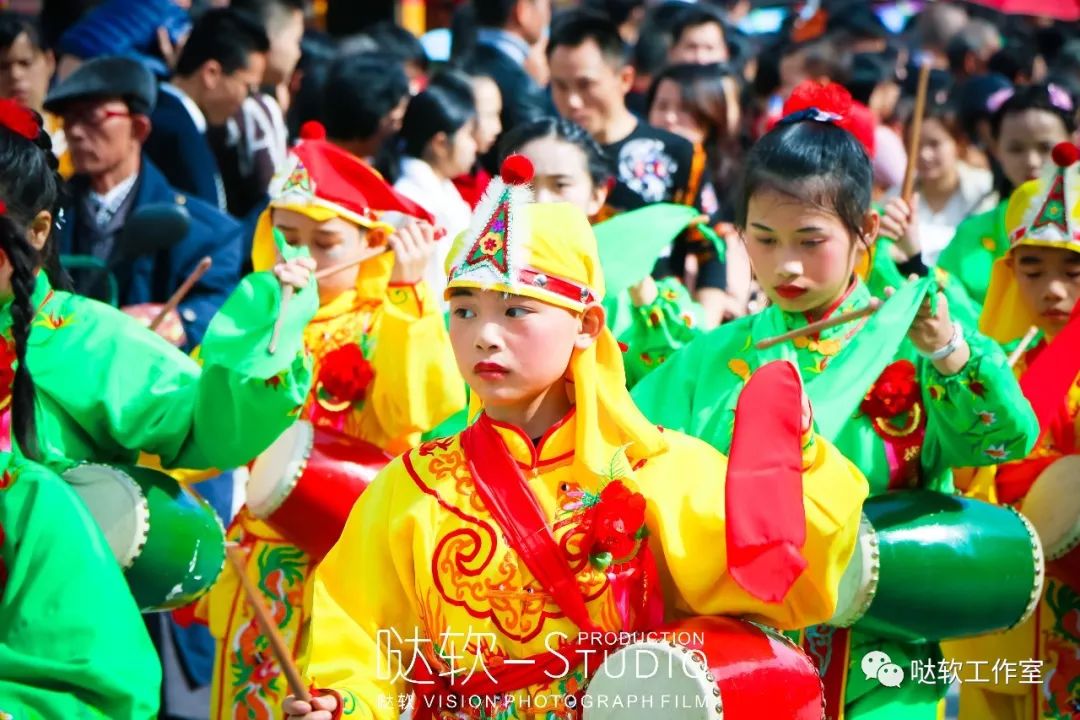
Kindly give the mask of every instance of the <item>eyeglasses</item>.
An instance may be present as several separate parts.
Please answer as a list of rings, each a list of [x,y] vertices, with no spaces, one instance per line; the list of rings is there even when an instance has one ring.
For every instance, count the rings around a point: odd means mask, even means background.
[[[129,111],[123,111],[109,110],[100,106],[88,108],[66,110],[62,115],[65,126],[70,127],[77,124],[83,124],[90,127],[99,127],[112,118],[119,117],[130,118],[133,114]]]

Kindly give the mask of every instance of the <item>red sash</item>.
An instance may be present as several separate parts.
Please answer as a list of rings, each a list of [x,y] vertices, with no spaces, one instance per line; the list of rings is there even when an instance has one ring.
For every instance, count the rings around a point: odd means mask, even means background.
[[[1063,403],[1080,373],[1080,303],[1078,303],[1069,322],[1064,329],[1032,362],[1020,380],[1021,391],[1031,404],[1039,423],[1040,433],[1045,435],[1060,415]]]
[[[461,441],[477,493],[506,537],[508,543],[563,612],[582,632],[599,633],[600,629],[589,616],[584,597],[521,470],[487,416],[482,415],[461,434]],[[494,664],[467,677],[453,678],[436,674],[422,662],[415,665],[412,680],[417,702],[414,717],[423,720],[438,717],[439,710],[452,706],[445,701],[452,696],[468,698],[508,694],[532,685],[546,684],[566,670],[588,662],[591,669],[597,668],[608,648],[588,642],[572,642],[555,652],[540,653],[518,662]]]

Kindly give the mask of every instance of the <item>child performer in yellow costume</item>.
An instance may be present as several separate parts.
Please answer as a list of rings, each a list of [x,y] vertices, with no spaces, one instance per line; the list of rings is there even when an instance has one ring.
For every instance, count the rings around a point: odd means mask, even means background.
[[[601,648],[579,640],[578,631],[640,631],[680,614],[742,616],[787,629],[827,619],[835,606],[838,580],[852,551],[867,481],[831,445],[811,432],[810,410],[793,367],[779,363],[785,392],[777,395],[783,429],[747,423],[747,438],[757,432],[756,456],[741,466],[698,440],[654,426],[636,409],[626,389],[620,350],[603,317],[604,284],[593,233],[583,212],[569,203],[530,204],[531,164],[511,155],[481,201],[470,229],[459,237],[447,260],[451,341],[479,413],[468,430],[426,443],[393,461],[361,496],[338,543],[316,569],[306,676],[318,690],[312,704],[292,699],[284,704],[288,718],[396,718],[407,675],[418,697],[414,717],[534,718],[538,707],[557,720],[580,717],[565,699],[580,690]],[[443,674],[454,668],[477,668],[468,680]],[[464,707],[453,698],[484,697],[483,705]]]
[[[1029,517],[1042,537],[1047,557],[1045,588],[1041,606],[1031,619],[1013,631],[954,644],[955,655],[985,662],[986,669],[1012,667],[1012,672],[997,672],[993,682],[961,685],[960,720],[1072,720],[1080,714],[1080,551],[1067,549],[1079,538],[1055,532],[1059,529],[1070,531],[1078,520],[1075,481],[1080,468],[1080,315],[1076,313],[1080,292],[1080,170],[1077,148],[1064,142],[1053,149],[1054,167],[1040,179],[1024,183],[1012,194],[1004,217],[1012,248],[994,264],[979,329],[1020,354],[1013,369],[1040,422],[1041,437],[1033,452],[1025,459],[978,471],[968,485],[967,492],[1017,507]],[[1026,350],[1017,347],[1033,327],[1040,333]],[[958,471],[958,484],[971,472]]]
[[[410,222],[397,229],[387,219],[427,218],[427,212],[397,194],[368,165],[322,139],[317,127],[305,126],[305,138],[291,153],[289,168],[272,185],[272,201],[257,225],[252,254],[255,269],[271,268],[278,254],[273,235],[275,227],[289,245],[306,247],[321,270],[372,255],[367,261],[319,280],[320,307],[305,332],[305,346],[315,359],[313,388],[300,417],[375,445],[396,456],[419,442],[421,434],[464,406],[465,396],[439,306],[421,276],[434,250],[435,230],[425,222]],[[199,610],[219,643],[215,666],[211,716],[218,720],[275,717],[285,696],[286,683],[229,564]],[[228,538],[247,550],[249,576],[262,591],[287,643],[300,649],[309,618],[303,597],[314,560],[244,508],[231,526]]]

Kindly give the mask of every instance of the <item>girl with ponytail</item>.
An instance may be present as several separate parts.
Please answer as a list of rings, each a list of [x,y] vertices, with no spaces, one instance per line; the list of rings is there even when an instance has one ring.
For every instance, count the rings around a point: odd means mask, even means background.
[[[113,307],[67,292],[67,278],[61,270],[53,237],[63,186],[39,116],[11,101],[0,101],[0,198],[4,205],[0,226],[0,409],[10,409],[15,451],[59,470],[81,461],[134,464],[141,453],[157,456],[165,468],[207,469],[240,467],[265,449],[292,421],[291,412],[304,401],[311,382],[303,351],[302,331],[318,305],[310,258],[300,257],[278,264],[272,273],[256,273],[243,281],[210,326],[197,363]],[[265,352],[277,317],[283,282],[299,290],[286,311],[276,353]]]
[[[161,674],[156,652],[120,569],[97,524],[67,483],[46,467],[0,451],[0,715],[7,717],[106,717],[121,720],[140,720],[157,716]],[[36,319],[36,276],[41,268],[55,282],[62,282],[51,234],[54,210],[61,185],[39,118],[8,101],[0,101],[0,296],[0,399],[13,416],[15,441],[28,458],[40,456],[35,423],[35,387],[31,371],[30,335]],[[69,369],[75,370],[79,355],[68,355]]]
[[[880,308],[854,270],[860,255],[876,238],[880,218],[871,206],[872,168],[868,154],[850,130],[851,97],[839,86],[809,82],[795,89],[803,109],[784,118],[749,150],[734,213],[756,277],[771,303],[764,311],[721,326],[677,353],[634,388],[633,396],[650,421],[700,437],[724,452],[731,445],[735,403],[752,373],[773,360],[790,360],[801,370],[821,434],[857,465],[869,481],[871,497],[906,488],[953,492],[952,467],[988,466],[1027,454],[1038,437],[1037,424],[996,342],[958,324],[933,278],[902,284]],[[908,681],[901,687],[888,686],[860,671],[859,661],[871,651],[884,653],[902,668],[940,661],[941,649],[935,642],[903,642],[860,630],[821,625],[805,631],[805,647],[819,664],[833,720],[934,720],[947,686]],[[808,324],[833,320],[815,331]],[[863,311],[845,322],[838,316]],[[996,572],[975,564],[976,571]]]

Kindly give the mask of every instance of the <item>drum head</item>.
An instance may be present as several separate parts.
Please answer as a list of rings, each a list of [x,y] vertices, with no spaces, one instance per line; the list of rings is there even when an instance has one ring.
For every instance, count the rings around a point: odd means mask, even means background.
[[[97,464],[83,464],[66,471],[63,476],[82,500],[102,531],[106,541],[122,569],[128,569],[139,556],[146,542],[150,526],[150,513],[147,500],[139,487],[128,474],[118,468]]]
[[[836,611],[829,624],[838,627],[848,627],[861,618],[870,606],[876,593],[880,571],[880,559],[878,538],[875,529],[867,517],[863,515],[861,520],[856,547],[852,557],[840,581]]]
[[[723,716],[722,701],[718,687],[707,666],[702,654],[671,643],[652,641],[644,641],[629,645],[609,655],[591,678],[582,702],[584,720],[653,720],[661,717],[667,720],[720,720]]]
[[[1080,544],[1080,495],[1075,491],[1080,478],[1080,456],[1073,455],[1064,457],[1050,465],[1039,475],[1020,506],[1021,511],[1036,529],[1043,546],[1047,560],[1058,560]]]
[[[304,471],[314,443],[314,428],[309,422],[300,420],[284,431],[254,462],[251,469],[247,486],[247,507],[258,518],[265,519],[275,512],[289,495]]]

